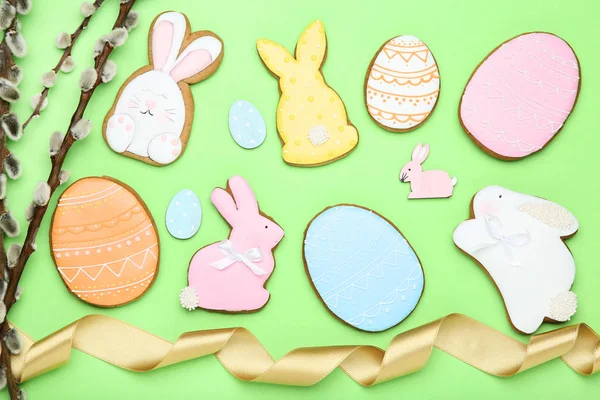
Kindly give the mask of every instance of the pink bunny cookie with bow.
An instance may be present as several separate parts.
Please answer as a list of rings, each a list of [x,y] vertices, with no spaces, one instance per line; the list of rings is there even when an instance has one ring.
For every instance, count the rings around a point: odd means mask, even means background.
[[[256,311],[264,307],[271,295],[264,287],[275,266],[273,251],[284,236],[284,230],[275,221],[261,212],[254,194],[246,180],[238,175],[230,178],[226,189],[216,188],[211,195],[211,200],[219,212],[232,228],[228,239],[204,247],[195,253],[191,261],[188,272],[188,286],[180,292],[180,304],[191,311],[197,308],[231,313]]]
[[[149,65],[138,70],[124,83],[117,96],[114,104],[105,119],[103,133],[105,140],[113,151],[158,166],[170,164],[180,157],[186,146],[190,134],[194,111],[194,102],[189,86],[210,77],[218,69],[223,57],[223,44],[220,38],[210,31],[201,31],[190,33],[189,21],[185,15],[177,12],[166,12],[161,14],[154,20],[149,33]]]
[[[413,151],[411,161],[404,166],[399,176],[401,182],[410,182],[411,191],[408,197],[409,199],[430,198],[446,198],[451,197],[453,193],[453,189],[457,182],[457,177],[451,178],[447,171],[438,170],[423,171],[422,163],[426,160],[429,154],[429,145],[424,146],[420,142]]]

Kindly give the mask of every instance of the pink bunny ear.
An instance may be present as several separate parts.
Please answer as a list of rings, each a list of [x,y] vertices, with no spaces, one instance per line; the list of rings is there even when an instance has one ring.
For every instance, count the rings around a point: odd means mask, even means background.
[[[419,157],[419,163],[421,163],[425,161],[428,156],[430,149],[430,147],[427,143],[427,145],[423,146],[420,152]]]
[[[229,186],[239,210],[245,213],[258,213],[259,209],[257,201],[253,191],[250,186],[245,179],[240,176],[234,176],[228,180]]]
[[[411,157],[412,161],[417,161],[422,148],[422,144],[420,142],[415,148],[412,153]]]
[[[220,188],[217,188],[212,191],[211,196],[211,201],[215,206],[219,212],[232,227],[234,223],[237,211],[237,207],[231,195],[226,191]]]
[[[212,36],[203,36],[193,41],[189,46],[187,46],[175,62],[175,65],[170,74],[176,82],[192,78],[206,70],[212,63],[218,59],[222,51],[223,46],[220,40]],[[199,79],[190,79],[193,81],[201,80]]]
[[[188,23],[186,18],[183,14],[174,12],[168,12],[160,15],[154,24],[151,36],[151,47],[152,63],[155,70],[160,70],[168,72],[172,69],[182,44],[184,38],[188,29]]]

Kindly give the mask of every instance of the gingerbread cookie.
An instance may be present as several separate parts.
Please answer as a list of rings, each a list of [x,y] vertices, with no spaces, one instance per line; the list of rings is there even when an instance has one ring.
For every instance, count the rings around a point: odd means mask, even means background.
[[[226,189],[216,188],[211,195],[211,200],[219,212],[232,228],[228,239],[203,247],[192,257],[188,272],[188,286],[181,291],[180,300],[182,306],[190,310],[197,308],[232,313],[257,311],[266,305],[271,295],[264,287],[275,267],[274,250],[285,234],[282,228],[260,211],[255,195],[246,180],[238,175],[230,178]]]
[[[51,223],[50,244],[53,258],[59,272],[69,291],[85,302],[102,307],[113,307],[123,305],[135,300],[145,293],[153,283],[158,272],[159,256],[159,242],[157,229],[151,214],[142,200],[132,189],[123,183],[108,177],[88,177],[74,182],[60,197]]]
[[[575,278],[575,264],[572,254],[562,240],[574,235],[579,227],[577,219],[563,207],[544,199],[516,192],[497,186],[491,186],[481,190],[474,196],[471,207],[471,219],[460,224],[453,233],[454,243],[464,252],[476,260],[485,270],[495,283],[501,294],[512,326],[522,333],[530,334],[536,331],[544,320],[563,322],[569,320],[576,310],[578,297],[570,290]]]
[[[174,237],[178,239],[188,239],[192,237],[196,234],[200,227],[202,216],[202,210],[199,198],[191,189],[184,189],[177,193],[170,202],[166,212],[166,226],[169,233]]]
[[[438,67],[432,52],[426,44],[416,37],[407,35],[402,35],[389,40],[381,47],[371,62],[365,80],[365,100],[369,114],[374,121],[384,129],[394,132],[405,132],[418,128],[430,115],[436,106],[440,90],[440,77]]]
[[[579,64],[573,49],[562,39],[550,33],[536,32],[520,35],[502,44],[488,55],[477,68],[466,86],[459,107],[459,116],[465,132],[486,152],[497,158],[511,160],[523,158],[544,148],[559,132],[575,106],[581,84]]]
[[[422,163],[425,161],[429,154],[429,145],[423,146],[420,142],[413,151],[411,161],[406,164],[402,169],[399,176],[400,181],[404,183],[409,181],[411,189],[408,198],[411,199],[436,198],[446,198],[452,196],[454,187],[457,183],[457,177],[450,178],[448,172],[441,170],[435,170],[423,171]]]
[[[266,124],[261,114],[253,104],[244,100],[237,100],[231,107],[229,113],[229,129],[232,137],[239,146],[245,149],[253,149],[259,147],[264,141],[266,137]]]
[[[303,32],[298,41],[294,57],[280,45],[269,40],[261,39],[256,43],[260,57],[268,69],[278,78],[281,96],[277,111],[277,129],[283,145],[282,155],[285,162],[295,166],[317,166],[329,163],[348,155],[358,144],[358,132],[348,119],[344,103],[336,92],[326,84],[321,69],[326,57],[327,43],[324,27],[320,21],[315,21]]]
[[[391,328],[401,322],[413,311],[420,299],[424,288],[424,278],[421,264],[415,252],[400,232],[390,221],[373,211],[359,206],[342,204],[325,209],[310,222],[305,233],[303,256],[307,273],[316,292],[329,311],[348,325],[364,331],[377,332]]]
[[[122,86],[112,107],[105,118],[103,129],[104,138],[113,151],[158,166],[168,165],[178,159],[185,149],[190,134],[194,112],[194,102],[189,85],[202,81],[216,72],[223,58],[223,44],[220,38],[210,31],[199,31],[191,33],[188,19],[184,14],[173,12],[166,12],[159,15],[154,21],[150,29],[148,47],[150,65],[140,68]]]

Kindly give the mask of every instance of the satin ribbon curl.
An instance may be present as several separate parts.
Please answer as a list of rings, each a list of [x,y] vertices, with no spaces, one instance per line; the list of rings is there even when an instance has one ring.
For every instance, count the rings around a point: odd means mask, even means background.
[[[209,265],[217,269],[222,270],[232,265],[237,262],[241,262],[245,265],[256,275],[260,276],[265,274],[265,271],[263,270],[254,263],[262,260],[262,255],[259,249],[255,247],[250,249],[244,253],[241,253],[236,250],[230,240],[226,239],[219,243],[219,248],[225,256],[224,258],[210,264]]]
[[[198,331],[185,333],[172,343],[121,321],[102,315],[88,315],[37,342],[23,335],[23,350],[20,355],[12,357],[12,368],[17,380],[23,382],[67,363],[73,348],[121,368],[137,372],[148,372],[159,368],[212,354],[233,375],[242,381],[301,386],[315,385],[339,366],[351,379],[364,386],[371,386],[418,371],[425,366],[434,347],[486,373],[502,377],[509,377],[560,357],[567,365],[582,375],[590,375],[600,371],[600,337],[585,324],[569,326],[531,337],[528,346],[462,314],[451,314],[440,319],[400,334],[393,338],[386,351],[374,346],[333,346],[296,348],[275,362],[257,339],[246,329],[238,328]]]

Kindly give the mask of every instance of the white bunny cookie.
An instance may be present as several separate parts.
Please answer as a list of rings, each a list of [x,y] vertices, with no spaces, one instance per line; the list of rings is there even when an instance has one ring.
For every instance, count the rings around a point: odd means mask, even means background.
[[[481,264],[493,280],[501,293],[512,325],[521,332],[528,334],[535,332],[545,320],[561,322],[568,321],[577,309],[577,296],[570,290],[575,278],[575,263],[572,254],[562,240],[575,234],[579,227],[577,219],[563,207],[544,199],[519,193],[497,186],[491,186],[478,191],[472,202],[472,218],[460,224],[454,232],[453,239],[458,247]]]
[[[194,110],[194,103],[189,85],[208,78],[219,68],[223,55],[223,44],[220,38],[210,31],[201,31],[190,33],[189,21],[185,15],[175,12],[161,13],[154,21],[149,31],[149,56],[150,64],[136,71],[124,84],[118,94],[115,102],[105,119],[103,132],[106,142],[116,152],[158,166],[170,164],[178,158],[185,148],[190,133]]]

